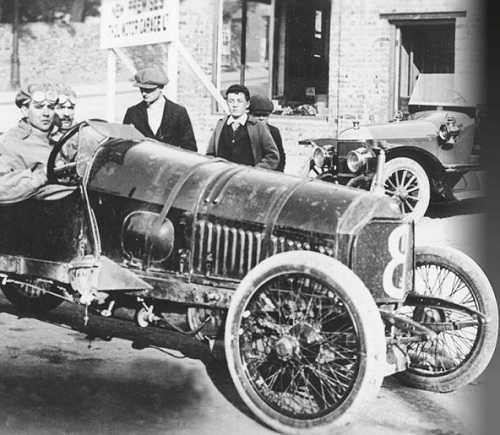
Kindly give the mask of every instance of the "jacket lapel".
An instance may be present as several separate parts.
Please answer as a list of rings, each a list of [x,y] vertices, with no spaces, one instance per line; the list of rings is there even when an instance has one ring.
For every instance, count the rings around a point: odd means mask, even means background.
[[[227,122],[229,116],[227,116],[222,119],[219,120],[216,126],[215,133],[215,155],[217,155],[219,147],[220,135],[221,137],[222,130],[224,126]]]
[[[140,124],[146,136],[150,136],[153,137],[155,136],[149,125],[147,113],[146,105],[143,101],[138,107],[138,111],[137,113],[138,117],[138,121]]]
[[[172,130],[171,129],[171,125],[170,124],[172,120],[172,113],[168,99],[164,96],[161,98],[164,98],[165,102],[164,107],[162,118],[159,128],[156,135],[154,136],[159,137],[166,136],[167,132]]]
[[[258,158],[256,150],[257,144],[259,141],[257,126],[257,122],[255,118],[249,116],[246,124],[247,126],[247,130],[249,137],[251,150],[254,158],[254,162],[257,163],[258,162]]]

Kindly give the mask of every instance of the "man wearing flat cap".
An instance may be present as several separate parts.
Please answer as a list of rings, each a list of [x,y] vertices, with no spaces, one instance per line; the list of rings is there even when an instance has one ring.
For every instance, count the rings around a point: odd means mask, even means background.
[[[197,151],[197,147],[189,115],[184,107],[169,100],[164,96],[162,90],[169,80],[161,69],[154,67],[150,67],[138,71],[135,77],[135,81],[134,86],[139,87],[143,100],[138,104],[128,108],[123,121],[124,124],[133,124],[135,128],[147,137],[153,138],[163,142],[189,150]]]
[[[42,84],[32,84],[18,91],[15,98],[16,105],[21,109],[22,117],[17,126],[10,129],[0,138],[0,202],[12,202],[27,198],[47,182],[46,171],[46,164],[52,147],[49,141],[49,136],[53,123],[57,98],[56,88],[52,84],[44,83]]]
[[[278,128],[268,122],[270,114],[274,111],[274,106],[272,101],[267,97],[260,95],[252,95],[250,99],[249,113],[267,126],[276,145],[279,153],[279,162],[276,170],[282,172],[284,171],[286,161],[286,157],[280,132]]]

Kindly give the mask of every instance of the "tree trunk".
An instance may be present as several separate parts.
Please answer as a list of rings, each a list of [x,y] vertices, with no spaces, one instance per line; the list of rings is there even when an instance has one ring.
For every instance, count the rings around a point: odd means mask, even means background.
[[[86,0],[72,0],[70,9],[71,19],[72,22],[83,22],[84,19],[85,5]]]

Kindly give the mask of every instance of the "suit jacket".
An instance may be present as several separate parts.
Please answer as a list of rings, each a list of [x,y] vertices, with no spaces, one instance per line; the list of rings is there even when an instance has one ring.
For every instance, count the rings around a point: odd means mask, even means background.
[[[269,131],[265,125],[252,116],[249,116],[246,125],[250,140],[250,144],[254,158],[255,166],[267,169],[277,169],[279,161],[279,153],[276,145]],[[222,130],[229,116],[227,116],[219,120],[209,142],[206,154],[209,155],[218,156],[218,148]]]
[[[147,137],[153,138],[163,142],[193,151],[197,151],[197,146],[189,116],[185,108],[163,97],[165,100],[165,106],[160,126],[156,134],[151,129],[148,122],[146,103],[143,101],[127,109],[123,122],[125,124],[132,124],[143,134]]]
[[[267,125],[268,128],[278,149],[279,155],[279,163],[277,168],[275,168],[279,171],[283,172],[285,167],[286,161],[286,157],[282,141],[281,135],[279,129],[275,126],[268,124]]]

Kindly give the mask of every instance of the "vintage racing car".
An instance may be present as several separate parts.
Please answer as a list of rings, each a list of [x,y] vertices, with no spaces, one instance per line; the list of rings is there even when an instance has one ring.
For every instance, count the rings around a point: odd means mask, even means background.
[[[90,314],[112,317],[125,309],[140,328],[170,328],[167,315],[172,304],[183,306],[191,328],[184,333],[212,339],[223,336],[226,359],[232,379],[243,401],[260,420],[274,429],[286,433],[338,428],[354,420],[378,391],[384,376],[396,373],[409,386],[444,392],[453,390],[478,377],[491,359],[497,339],[498,317],[496,301],[487,277],[469,257],[455,250],[438,247],[414,248],[414,223],[404,221],[395,203],[385,196],[343,186],[230,163],[146,139],[132,127],[87,120],[71,129],[53,149],[47,166],[50,183],[34,196],[18,202],[0,204],[0,285],[7,298],[22,312],[43,313],[65,301],[85,306],[85,321]],[[56,158],[67,141],[79,138],[75,161],[60,167]]]
[[[340,133],[338,138],[320,138],[300,141],[314,146],[306,171],[309,176],[327,181],[343,184],[370,190],[377,167],[378,147],[384,147],[386,162],[383,173],[383,183],[387,195],[397,199],[403,213],[414,219],[419,219],[424,215],[431,201],[453,200],[474,191],[479,193],[481,189],[481,171],[479,159],[479,119],[477,107],[453,89],[457,86],[453,74],[421,74],[409,102],[409,116],[400,114],[390,123],[360,126],[356,120],[353,127]]]

